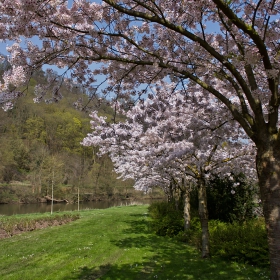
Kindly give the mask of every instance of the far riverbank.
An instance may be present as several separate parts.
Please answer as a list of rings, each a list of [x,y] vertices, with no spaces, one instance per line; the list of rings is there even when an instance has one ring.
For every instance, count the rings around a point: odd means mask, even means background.
[[[0,215],[13,215],[17,214],[40,213],[51,212],[51,203],[32,203],[28,204],[16,203],[11,203],[9,204],[0,204]],[[159,199],[152,199],[149,198],[145,199],[135,199],[113,200],[91,201],[83,201],[79,203],[79,210],[88,209],[104,209],[112,207],[120,206],[139,205],[146,204],[150,204],[151,202],[161,200]],[[60,211],[58,212],[67,211],[73,211],[78,210],[78,203],[53,203],[53,211],[55,212]]]

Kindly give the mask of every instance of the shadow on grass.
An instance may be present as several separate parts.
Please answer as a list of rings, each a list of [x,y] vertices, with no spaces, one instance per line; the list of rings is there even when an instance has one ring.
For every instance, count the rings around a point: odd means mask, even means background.
[[[234,263],[227,262],[217,259],[210,259],[204,260],[199,257],[199,253],[193,248],[186,245],[175,240],[157,236],[149,232],[148,227],[148,220],[141,215],[134,216],[139,221],[128,221],[129,227],[123,231],[129,236],[121,239],[117,237],[111,240],[112,246],[116,246],[125,251],[133,248],[136,249],[135,254],[143,252],[148,253],[143,255],[139,264],[132,260],[129,264],[125,263],[109,263],[96,267],[82,267],[64,280],[85,279],[95,279],[128,280],[137,280],[160,279],[164,280],[171,279],[192,279],[196,280],[200,279],[207,280],[228,280],[232,279],[236,280],[255,279],[267,279],[261,271],[250,269],[242,265],[238,265]]]
[[[147,219],[147,217],[143,217],[143,215],[138,215],[132,214],[134,215],[129,215],[134,217],[139,220],[128,221],[126,222],[129,226],[129,228],[123,230],[123,233],[128,234],[147,234],[151,233],[151,232],[148,225],[149,223]]]
[[[262,277],[262,272],[255,273],[245,272],[241,269],[233,265],[222,263],[218,264],[210,260],[205,260],[201,261],[196,259],[188,259],[186,255],[181,255],[177,256],[171,255],[168,260],[163,256],[158,255],[148,262],[124,264],[119,265],[115,264],[109,264],[94,268],[82,267],[76,272],[63,279],[72,280],[98,279],[103,280],[107,279],[116,280],[142,280],[159,279],[163,280],[174,279],[180,280],[187,279],[191,279],[195,280],[199,279],[204,280],[224,280],[267,279],[269,278]]]

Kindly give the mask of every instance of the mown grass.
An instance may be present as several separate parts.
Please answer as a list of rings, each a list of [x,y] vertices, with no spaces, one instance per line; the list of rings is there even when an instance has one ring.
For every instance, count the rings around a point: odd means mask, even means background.
[[[178,241],[153,234],[149,229],[149,218],[147,214],[147,206],[134,206],[118,207],[101,210],[80,211],[80,219],[68,224],[24,233],[5,239],[0,240],[0,279],[21,279],[25,280],[56,279],[68,280],[73,279],[110,279],[114,280],[175,279],[203,279],[207,280],[234,279],[238,280],[245,279],[269,279],[268,271],[255,267],[229,262],[216,258],[205,260],[201,259],[196,249]]]

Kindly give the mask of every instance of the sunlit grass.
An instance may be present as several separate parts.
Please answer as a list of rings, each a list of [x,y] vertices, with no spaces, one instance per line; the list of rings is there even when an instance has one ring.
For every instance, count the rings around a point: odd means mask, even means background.
[[[32,231],[39,228],[42,228],[54,225],[64,224],[75,220],[79,218],[79,214],[72,212],[73,213],[67,212],[61,212],[53,215],[48,214],[50,213],[38,214],[19,215],[9,216],[4,216],[0,217],[0,237],[2,237],[2,234],[6,234],[8,236],[12,236],[21,232],[22,231]]]
[[[118,207],[101,210],[80,211],[81,218],[68,224],[25,233],[6,239],[0,240],[0,279],[28,280],[45,279],[113,279],[141,280],[148,279],[218,279],[268,279],[268,271],[250,266],[225,262],[219,259],[202,260],[194,248],[175,240],[157,236],[150,232],[148,225],[147,206],[129,206],[125,207]]]

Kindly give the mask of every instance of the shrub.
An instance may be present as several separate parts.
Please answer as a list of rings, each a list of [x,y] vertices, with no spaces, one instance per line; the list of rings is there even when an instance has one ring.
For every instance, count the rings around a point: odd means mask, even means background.
[[[246,176],[242,174],[234,175],[234,174],[229,177],[221,178],[217,176],[213,176],[208,182],[207,187],[207,202],[208,208],[209,220],[218,220],[228,222],[238,221],[242,222],[246,220],[251,219],[255,216],[254,211],[256,210],[254,200],[257,195],[257,187],[247,181]],[[190,195],[192,215],[197,212],[198,206],[198,201],[197,188],[193,188]]]
[[[191,220],[191,227],[189,230],[185,231],[181,231],[176,237],[176,239],[194,246],[200,250],[201,250],[202,246],[201,247],[202,234],[200,220],[198,217],[193,217]]]
[[[220,220],[220,221],[229,222],[238,221],[242,222],[249,219],[253,218],[254,201],[253,200],[256,195],[256,187],[249,183],[246,178],[242,173],[238,175],[231,175],[232,180],[228,177],[224,178],[214,177],[209,181],[207,189],[207,201],[208,205],[209,219]]]
[[[149,215],[151,216],[152,220],[150,224],[151,225],[151,229],[157,234],[161,236],[167,236],[171,237],[175,236],[184,229],[184,225],[182,212],[180,209],[176,209],[175,205],[173,203],[169,202],[157,202],[151,204],[148,209]]]
[[[227,223],[216,220],[212,220],[209,222],[210,244],[210,251],[212,256],[218,256],[226,259],[258,266],[268,266],[269,264],[267,239],[265,225],[263,219],[259,218],[240,223],[239,222]],[[185,241],[189,244],[195,246],[200,250],[201,248],[201,231],[198,217],[197,218],[192,219],[192,227],[188,232],[179,234],[178,237],[180,240]]]
[[[223,223],[219,221],[210,221],[210,235],[211,253],[216,256],[219,256],[233,260],[245,262],[253,265],[264,266],[270,265],[269,264],[267,239],[265,227],[263,219],[259,218],[259,219],[250,220],[243,223],[242,224],[235,222],[231,224]]]

